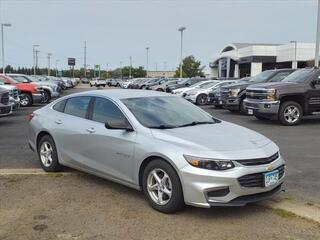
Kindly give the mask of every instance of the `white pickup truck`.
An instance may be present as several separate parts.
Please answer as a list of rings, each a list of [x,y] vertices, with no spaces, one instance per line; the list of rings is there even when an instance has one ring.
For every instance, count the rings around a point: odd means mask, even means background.
[[[97,78],[90,80],[89,84],[91,88],[93,86],[99,87],[100,86],[101,86],[105,87],[106,85],[106,80],[104,79],[98,78]]]

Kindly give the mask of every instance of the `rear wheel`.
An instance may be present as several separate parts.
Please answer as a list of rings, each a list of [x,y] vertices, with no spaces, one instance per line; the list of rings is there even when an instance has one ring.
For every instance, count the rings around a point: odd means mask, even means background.
[[[165,161],[161,159],[155,159],[148,164],[145,169],[143,173],[143,190],[145,197],[153,209],[165,213],[173,213],[179,210],[184,206],[184,202],[183,193],[179,177],[171,165]]]
[[[21,93],[20,96],[20,104],[22,107],[31,106],[32,104],[32,98],[31,94],[27,93]]]
[[[46,172],[56,172],[60,170],[61,166],[58,161],[58,157],[56,148],[53,138],[48,135],[44,135],[40,140],[38,146],[38,154],[41,166]]]
[[[280,122],[284,125],[290,126],[297,125],[302,121],[303,115],[303,111],[301,106],[299,103],[292,101],[288,101],[281,104],[279,112],[279,118]]]
[[[207,103],[207,95],[205,94],[200,94],[196,99],[197,106],[198,105],[206,105]]]

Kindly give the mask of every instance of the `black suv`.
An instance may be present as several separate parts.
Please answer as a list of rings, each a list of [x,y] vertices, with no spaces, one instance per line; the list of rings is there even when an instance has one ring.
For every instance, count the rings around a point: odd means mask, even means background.
[[[241,82],[223,87],[221,89],[221,100],[224,108],[233,111],[240,111],[244,113],[246,112],[244,102],[243,100],[246,98],[246,88],[253,84],[271,82],[277,82],[281,81],[290,74],[296,70],[293,69],[281,69],[277,70],[268,70],[264,71],[257,75],[253,77],[248,81]]]

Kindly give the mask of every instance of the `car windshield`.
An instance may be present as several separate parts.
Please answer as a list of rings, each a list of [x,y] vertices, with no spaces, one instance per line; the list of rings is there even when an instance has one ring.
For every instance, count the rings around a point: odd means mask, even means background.
[[[274,74],[274,71],[267,71],[269,70],[265,71],[253,77],[248,81],[251,82],[255,82],[257,83],[266,81],[268,78]]]
[[[9,76],[14,80],[15,80],[16,83],[20,83],[29,82],[31,81],[23,76],[17,75],[12,75],[14,76]]]
[[[186,83],[189,79],[182,79],[177,82],[178,84],[182,84]]]
[[[140,123],[144,126],[150,128],[154,128],[165,129],[189,126],[200,124],[210,124],[218,122],[215,120],[208,114],[199,108],[190,103],[184,99],[179,97],[169,96],[158,96],[156,97],[142,97],[136,98],[122,99],[122,101],[126,106],[133,114]]]
[[[302,70],[298,70],[289,75],[285,78],[284,77],[283,82],[303,82],[307,80],[310,76],[313,70],[311,69],[300,69]]]

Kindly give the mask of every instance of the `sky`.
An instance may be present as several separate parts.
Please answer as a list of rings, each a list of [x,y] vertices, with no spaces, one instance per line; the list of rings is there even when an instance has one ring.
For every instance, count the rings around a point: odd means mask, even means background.
[[[260,43],[287,43],[293,40],[301,42],[315,42],[316,32],[317,0],[0,0],[0,22],[13,24],[4,28],[5,46],[5,63],[17,67],[33,67],[32,44],[39,44],[39,67],[47,67],[47,53],[52,53],[51,67],[55,67],[56,60],[59,69],[67,69],[67,57],[76,57],[76,68],[82,67],[84,63],[84,41],[87,41],[87,63],[91,69],[95,64],[100,64],[102,69],[114,69],[120,66],[121,61],[123,66],[128,65],[131,55],[133,67],[146,66],[146,47],[150,47],[149,54],[149,70],[173,70],[179,65],[180,53],[180,38],[179,27],[185,26],[183,46],[183,56],[193,55],[200,60],[203,66],[208,66],[209,62],[217,56],[223,47],[229,43],[239,42]]]

